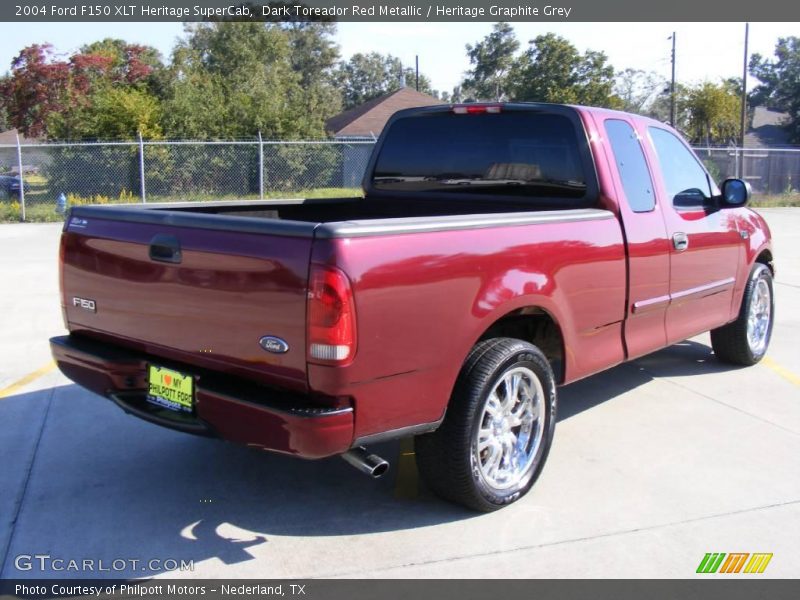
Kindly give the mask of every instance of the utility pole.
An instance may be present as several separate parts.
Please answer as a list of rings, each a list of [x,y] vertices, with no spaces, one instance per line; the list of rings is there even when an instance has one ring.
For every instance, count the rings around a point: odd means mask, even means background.
[[[264,164],[263,141],[260,129],[258,132],[259,156],[259,196],[260,200],[264,200]]]
[[[746,128],[747,106],[746,107],[747,95],[748,54],[749,28],[749,23],[745,23],[744,53],[743,60],[743,75],[742,80],[741,103],[740,143],[740,147],[744,147]]]
[[[419,56],[415,55],[416,68],[415,71],[415,87],[416,91],[419,91]]]
[[[145,175],[144,150],[143,138],[140,130],[138,133],[139,159],[140,183],[140,195],[142,203],[146,203]]]
[[[21,221],[24,222],[26,218],[25,187],[23,173],[24,175],[22,152],[19,134],[17,132],[16,137],[17,163],[18,165],[18,176],[20,188],[19,187],[20,213]]]
[[[676,32],[673,32],[670,38],[672,40],[671,63],[671,74],[670,97],[670,123],[672,127],[676,127],[676,49]]]

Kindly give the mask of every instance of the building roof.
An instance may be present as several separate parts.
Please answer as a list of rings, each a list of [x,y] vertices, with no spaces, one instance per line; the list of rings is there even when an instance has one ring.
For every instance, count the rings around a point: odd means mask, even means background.
[[[16,129],[12,129],[6,131],[0,132],[0,144],[16,144],[16,139],[17,131]]]
[[[0,145],[16,145],[17,141],[17,135],[19,135],[20,143],[32,142],[36,142],[40,140],[37,138],[28,138],[23,134],[16,129],[11,129],[6,131],[0,132]]]
[[[786,113],[772,110],[762,106],[758,106],[754,108],[752,123],[750,130],[746,133],[744,143],[745,147],[777,147],[789,145],[789,135],[785,128],[789,115]]]
[[[326,131],[337,137],[377,137],[381,132],[389,118],[396,112],[403,109],[443,104],[442,100],[407,87],[402,87],[397,90],[370,100],[363,104],[332,117],[326,121]]]

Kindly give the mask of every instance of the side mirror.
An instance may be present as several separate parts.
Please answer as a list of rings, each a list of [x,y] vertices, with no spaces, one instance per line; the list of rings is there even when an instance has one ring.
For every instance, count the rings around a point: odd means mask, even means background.
[[[722,207],[738,207],[745,206],[749,201],[751,197],[751,187],[749,183],[740,179],[730,178],[723,181],[721,188],[721,203]]]

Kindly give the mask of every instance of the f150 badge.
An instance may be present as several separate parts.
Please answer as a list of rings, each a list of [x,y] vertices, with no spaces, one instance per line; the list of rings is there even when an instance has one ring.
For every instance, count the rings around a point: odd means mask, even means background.
[[[73,306],[78,307],[89,312],[96,313],[96,304],[94,300],[81,298],[77,297],[73,297]]]
[[[280,338],[273,336],[264,336],[259,341],[259,345],[265,350],[271,353],[280,354],[288,352],[289,346],[287,342]]]

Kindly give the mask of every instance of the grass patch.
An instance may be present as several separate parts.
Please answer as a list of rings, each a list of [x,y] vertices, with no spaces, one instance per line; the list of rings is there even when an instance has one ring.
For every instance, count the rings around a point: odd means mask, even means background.
[[[58,222],[63,221],[63,216],[55,211],[55,204],[47,203],[30,204],[26,203],[26,217],[25,222]],[[13,202],[0,202],[0,223],[10,223],[21,222],[21,206],[19,202],[15,201]]]
[[[791,193],[774,195],[759,195],[753,196],[749,205],[754,208],[781,207],[800,207],[800,193],[795,192]]]
[[[27,185],[46,186],[48,181],[46,177],[40,174],[26,173],[23,178]]]
[[[266,192],[264,200],[309,198],[309,199],[332,198],[359,197],[363,195],[361,188],[321,188],[309,190],[301,190],[293,192]],[[26,222],[56,222],[63,221],[63,215],[57,213],[55,199],[45,199],[34,195],[26,194]],[[235,195],[208,195],[188,194],[184,196],[148,196],[148,202],[153,203],[177,202],[232,201],[259,201],[258,195],[241,196]],[[138,198],[126,192],[118,198],[109,198],[102,196],[94,196],[86,198],[73,195],[69,196],[71,205],[134,203],[139,203]],[[12,223],[21,221],[21,207],[19,202],[2,201],[0,205],[0,223]]]

